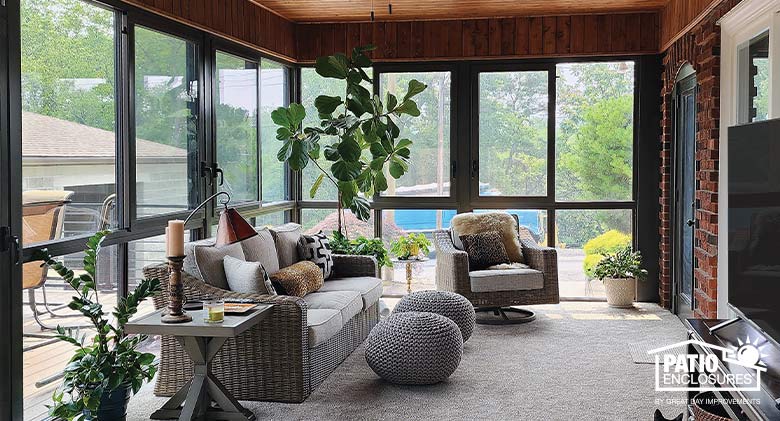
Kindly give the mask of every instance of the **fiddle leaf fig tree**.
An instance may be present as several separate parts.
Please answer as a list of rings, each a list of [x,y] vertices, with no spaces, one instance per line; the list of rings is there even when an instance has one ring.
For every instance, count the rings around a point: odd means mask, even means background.
[[[420,110],[413,98],[424,91],[428,86],[416,80],[411,80],[403,97],[398,97],[389,91],[383,98],[372,93],[373,81],[364,70],[372,66],[372,61],[364,54],[374,49],[371,45],[355,48],[350,57],[340,53],[318,58],[314,69],[322,77],[343,80],[345,85],[343,96],[319,95],[314,102],[320,122],[318,127],[304,127],[303,122],[306,117],[305,107],[295,102],[288,107],[280,107],[272,112],[271,117],[277,127],[277,139],[284,142],[276,157],[281,161],[286,162],[293,171],[301,171],[312,163],[320,173],[308,191],[312,199],[323,182],[333,183],[338,191],[338,230],[343,233],[343,213],[345,208],[351,210],[362,222],[370,218],[370,206],[368,198],[389,188],[386,173],[397,180],[409,170],[412,140],[404,138],[399,139],[400,131],[396,121],[404,114],[414,117],[420,116]],[[317,162],[322,155],[328,163]]]

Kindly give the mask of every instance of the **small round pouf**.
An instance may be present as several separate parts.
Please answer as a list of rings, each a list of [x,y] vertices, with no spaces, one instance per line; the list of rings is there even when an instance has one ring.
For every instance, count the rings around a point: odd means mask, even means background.
[[[373,328],[366,341],[366,361],[375,373],[391,383],[414,385],[434,384],[445,380],[456,370],[460,362],[463,350],[463,343],[460,330],[453,321],[443,316],[432,313],[416,312],[405,312],[392,315]]]
[[[394,313],[413,311],[434,313],[445,316],[455,322],[460,329],[464,343],[468,340],[472,334],[475,326],[475,311],[473,305],[464,297],[456,293],[444,291],[427,290],[412,293],[402,298],[394,309]]]

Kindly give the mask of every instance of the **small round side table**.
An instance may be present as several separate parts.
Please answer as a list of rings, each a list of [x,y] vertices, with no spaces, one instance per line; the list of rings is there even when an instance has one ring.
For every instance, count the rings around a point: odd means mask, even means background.
[[[406,274],[407,289],[407,293],[412,293],[412,287],[411,287],[413,279],[413,265],[425,262],[429,260],[426,256],[422,258],[408,259],[401,259],[395,258],[390,260],[394,264],[405,264]]]

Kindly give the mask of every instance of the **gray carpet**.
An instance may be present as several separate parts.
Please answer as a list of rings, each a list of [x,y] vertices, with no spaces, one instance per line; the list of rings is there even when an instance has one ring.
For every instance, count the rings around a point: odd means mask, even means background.
[[[564,303],[556,306],[535,306],[539,319],[531,324],[512,326],[478,326],[470,340],[466,343],[460,367],[447,382],[432,386],[396,386],[381,381],[366,364],[362,347],[355,351],[303,404],[289,404],[244,402],[261,419],[288,420],[351,420],[355,419],[392,420],[514,419],[521,420],[652,420],[652,412],[658,407],[670,419],[683,411],[683,393],[658,393],[654,391],[654,365],[633,363],[628,344],[656,342],[660,347],[685,339],[686,330],[675,316],[655,305],[643,304],[632,310],[608,308],[604,303]],[[130,420],[143,420],[165,400],[153,396],[150,384],[130,401]]]

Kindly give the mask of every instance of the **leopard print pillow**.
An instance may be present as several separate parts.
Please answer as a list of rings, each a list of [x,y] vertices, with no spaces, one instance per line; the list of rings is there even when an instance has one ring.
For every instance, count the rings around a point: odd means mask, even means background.
[[[303,297],[307,294],[318,290],[324,285],[324,279],[322,270],[314,263],[310,261],[302,261],[281,269],[277,272],[271,275],[271,279],[272,283],[279,294],[292,296]]]
[[[501,235],[495,231],[489,231],[487,232],[460,236],[460,239],[464,246],[464,250],[468,253],[470,270],[482,270],[494,265],[505,264],[510,263],[506,249],[501,239]]]

